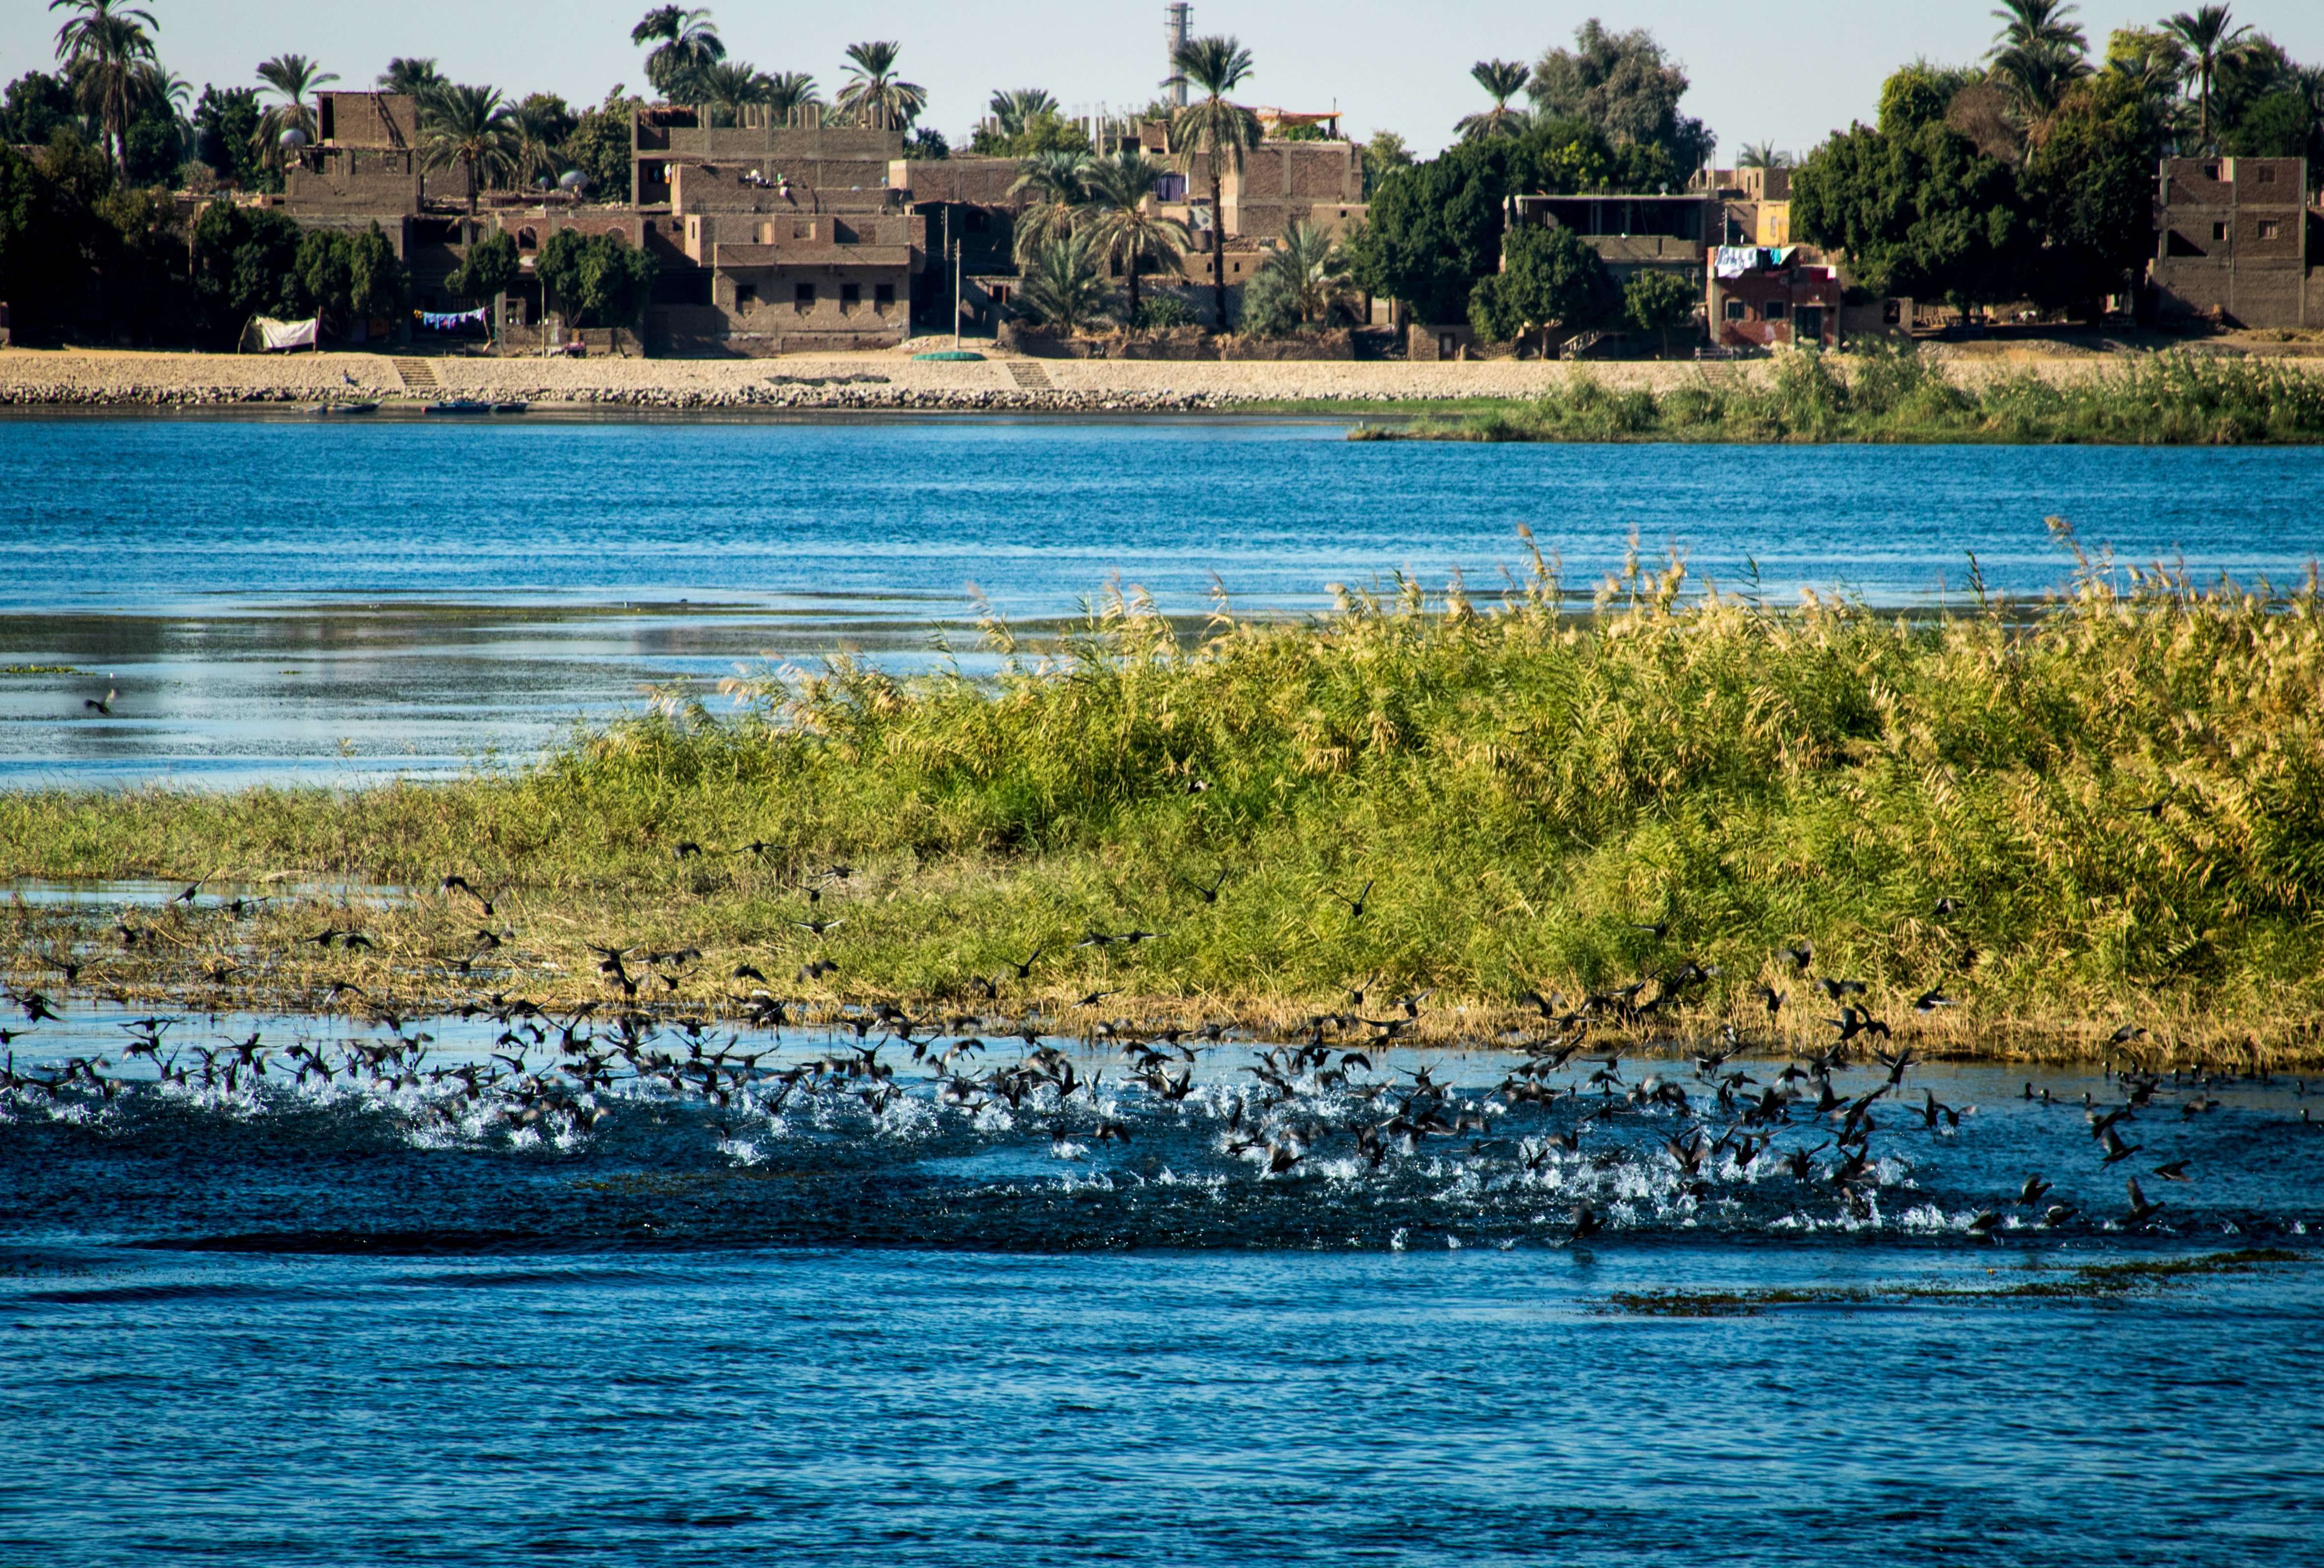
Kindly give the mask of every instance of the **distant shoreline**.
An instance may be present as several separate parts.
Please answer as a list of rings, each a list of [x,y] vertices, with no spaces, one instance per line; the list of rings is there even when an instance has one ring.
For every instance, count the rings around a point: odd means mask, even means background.
[[[1586,379],[1616,392],[1752,388],[1768,382],[1774,363],[1476,361],[1462,363],[1349,361],[1221,362],[1010,359],[952,362],[916,360],[904,352],[752,360],[689,360],[409,357],[357,352],[270,356],[106,350],[0,350],[0,410],[269,410],[346,399],[381,401],[383,413],[415,409],[443,397],[522,402],[543,412],[668,413],[1069,414],[1460,414],[1534,399]],[[2058,385],[2078,383],[2150,357],[2140,354],[2064,352],[2007,357],[1935,350],[1947,378],[1966,387],[2024,374]],[[2264,357],[2301,374],[2324,374],[2324,358],[2299,355],[2307,344],[2283,344]]]

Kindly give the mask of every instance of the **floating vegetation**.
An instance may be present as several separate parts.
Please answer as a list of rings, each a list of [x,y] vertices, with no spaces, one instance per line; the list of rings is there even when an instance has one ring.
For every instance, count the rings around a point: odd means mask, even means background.
[[[0,676],[77,675],[90,673],[73,666],[24,663],[0,666]]]
[[[1426,419],[1406,427],[1363,424],[1349,433],[1356,440],[1831,442],[2183,445],[2306,444],[2324,441],[2324,377],[2277,360],[2224,359],[2174,352],[2135,358],[2119,370],[2061,382],[2027,371],[1980,382],[1956,382],[1939,363],[1906,346],[1835,357],[1807,351],[1781,352],[1766,376],[1709,377],[1673,392],[1611,390],[1585,372],[1554,384],[1536,400],[1485,409],[1451,423]]]

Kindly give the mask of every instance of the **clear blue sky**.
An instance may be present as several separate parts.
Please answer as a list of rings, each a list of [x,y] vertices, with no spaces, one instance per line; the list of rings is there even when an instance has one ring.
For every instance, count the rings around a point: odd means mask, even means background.
[[[1882,77],[1914,56],[1967,62],[1988,46],[1994,0],[1927,0],[1907,5],[1812,0],[1772,7],[1701,0],[1546,6],[1489,0],[1390,5],[1379,0],[1194,0],[1194,31],[1235,32],[1258,59],[1247,101],[1304,110],[1341,106],[1356,134],[1395,129],[1425,153],[1447,142],[1452,121],[1483,103],[1466,70],[1487,56],[1530,61],[1592,14],[1616,28],[1647,26],[1685,66],[1694,83],[1685,106],[1718,132],[1722,155],[1751,140],[1802,150],[1855,118],[1870,118]],[[1143,104],[1163,73],[1161,0],[1013,0],[974,5],[920,0],[863,0],[827,8],[727,0],[712,10],[732,52],[765,69],[811,71],[826,92],[843,79],[845,44],[872,37],[900,40],[905,76],[931,89],[927,123],[957,138],[996,88],[1045,87],[1069,106]],[[434,55],[453,78],[594,103],[617,81],[642,88],[641,53],[627,42],[645,0],[567,0],[552,5],[495,0],[394,0],[385,5],[258,4],[254,0],[142,0],[156,16],[164,62],[196,84],[252,85],[258,60],[293,50],[317,57],[352,86],[367,85],[392,55]],[[2233,9],[2304,62],[2324,61],[2324,0],[2247,0]],[[0,72],[48,68],[57,21],[42,0],[0,0]],[[2153,12],[2086,2],[2080,17],[2097,46],[2112,27],[2152,22]]]

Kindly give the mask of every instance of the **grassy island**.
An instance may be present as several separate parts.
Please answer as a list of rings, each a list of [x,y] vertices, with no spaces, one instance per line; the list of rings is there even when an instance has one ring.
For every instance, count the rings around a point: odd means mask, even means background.
[[[1492,602],[1462,589],[1342,595],[1334,613],[1294,623],[1217,617],[1190,637],[1137,594],[1108,596],[1073,633],[1036,647],[992,620],[1001,674],[902,677],[839,657],[814,673],[765,669],[727,683],[732,707],[672,696],[522,769],[346,790],[36,792],[0,796],[0,872],[16,876],[211,878],[197,902],[125,917],[14,903],[8,959],[16,986],[213,1006],[441,1008],[488,993],[740,1015],[753,994],[1039,1019],[1066,1033],[1117,1018],[1303,1029],[1321,1012],[1385,1019],[1415,995],[1419,1038],[1480,1039],[1597,1002],[1594,1031],[1695,1039],[1730,1021],[1751,1037],[1830,1043],[1825,976],[1864,983],[1846,998],[1928,1052],[2090,1055],[2128,1026],[2149,1058],[2292,1061],[2324,1054],[2324,615],[2317,585],[2245,587],[2084,559],[2071,587],[2039,607],[1972,601],[1957,613],[1886,614],[1821,597],[1776,609],[1636,559],[1580,611],[1541,557]],[[235,914],[217,889],[289,887],[330,877],[409,890],[346,907],[287,896]],[[628,950],[633,1000],[600,972],[594,945]],[[366,950],[313,942],[330,927],[362,930]]]
[[[1406,427],[1364,425],[1351,440],[1817,442],[2175,445],[2310,444],[2324,441],[2324,377],[2279,361],[2208,358],[2177,352],[2132,357],[2119,368],[2078,380],[2054,380],[2026,371],[1977,383],[1960,381],[1909,346],[1834,357],[1803,352],[1781,352],[1764,378],[1705,379],[1671,391],[1615,390],[1585,374],[1554,384],[1537,399],[1473,410],[1452,420],[1425,417]]]

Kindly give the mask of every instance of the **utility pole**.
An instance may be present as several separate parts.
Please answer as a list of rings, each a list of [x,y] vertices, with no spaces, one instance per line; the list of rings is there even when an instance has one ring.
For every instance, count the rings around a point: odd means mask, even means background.
[[[956,353],[960,348],[961,326],[964,300],[964,238],[954,240],[954,277],[955,288],[953,341],[953,348]]]

